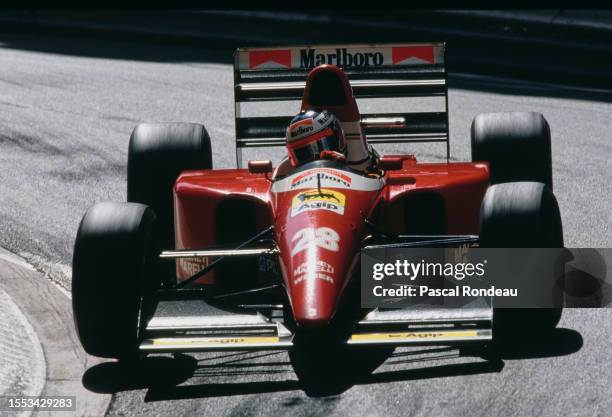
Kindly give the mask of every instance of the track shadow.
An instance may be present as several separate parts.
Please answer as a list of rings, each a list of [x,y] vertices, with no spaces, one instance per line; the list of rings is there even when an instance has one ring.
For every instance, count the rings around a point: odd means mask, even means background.
[[[89,390],[100,393],[114,393],[122,391],[146,389],[145,401],[149,402],[196,398],[205,398],[294,391],[300,390],[310,397],[327,397],[340,395],[354,386],[493,373],[500,373],[503,369],[505,360],[540,358],[569,355],[580,350],[583,344],[582,336],[574,330],[561,328],[554,331],[550,337],[501,346],[477,348],[432,347],[408,350],[356,350],[330,368],[328,363],[324,373],[296,378],[291,363],[282,352],[226,353],[200,359],[188,355],[180,354],[170,357],[148,357],[136,368],[125,367],[115,361],[97,365],[87,370],[83,377],[83,385]]]
[[[397,354],[393,354],[393,350],[362,350],[349,360],[338,363],[334,369],[329,369],[336,377],[330,378],[327,372],[325,380],[310,379],[304,380],[296,379],[289,361],[277,360],[277,352],[254,355],[228,354],[213,357],[214,363],[207,359],[199,360],[187,355],[177,355],[173,357],[147,357],[137,368],[124,366],[115,361],[97,365],[87,370],[83,377],[83,385],[89,390],[100,393],[114,393],[124,391],[147,389],[145,401],[164,401],[181,399],[258,394],[301,390],[311,397],[327,397],[341,394],[355,385],[362,385],[432,378],[448,377],[501,371],[504,363],[498,359],[482,362],[445,365],[406,370],[396,370],[373,373],[385,360],[391,365],[439,360],[459,355],[446,355],[450,348],[444,348]],[[248,380],[259,376],[259,381],[237,382],[218,382],[178,385],[189,380]],[[415,357],[423,352],[435,353],[427,359]],[[286,378],[271,380],[284,374]],[[265,362],[251,362],[265,358]],[[404,358],[394,363],[393,358]],[[414,358],[406,360],[407,355]]]
[[[518,79],[510,79],[482,76],[476,76],[464,74],[455,74],[451,72],[449,75],[449,88],[507,95],[531,97],[545,97],[603,102],[608,103],[612,102],[612,90],[569,87],[564,87],[557,84],[550,84],[541,82]]]
[[[140,38],[110,31],[76,36],[69,32],[65,33],[56,27],[44,30],[39,29],[35,31],[0,32],[0,48],[38,52],[60,55],[108,59],[159,62],[209,63],[232,64],[234,50],[238,45],[232,42],[212,41],[204,43],[198,42],[180,42],[168,39],[162,36]],[[483,70],[477,66],[469,67],[461,66],[462,74],[453,73],[452,68],[449,74],[449,87],[459,89],[520,96],[549,97],[608,102],[612,102],[612,91],[565,87],[558,82],[554,85],[544,83],[519,77],[512,79],[496,78],[497,72],[493,71],[489,73],[492,77],[485,76]],[[331,39],[322,38],[319,43],[331,43]],[[132,17],[141,20],[148,18],[144,15]],[[258,37],[254,34],[254,40]]]
[[[549,357],[566,356],[575,353],[581,349],[584,343],[583,339],[580,333],[574,330],[563,328],[556,328],[549,336],[537,338],[530,338],[518,339],[513,343],[507,343],[503,345],[499,345],[481,352],[480,356],[487,359],[491,359],[496,358],[508,360],[544,358]]]
[[[55,33],[40,32],[36,34],[6,33],[0,32],[0,48],[39,52],[50,54],[92,58],[166,63],[181,62],[210,63],[233,64],[233,48],[221,44],[209,43],[205,47],[166,41],[162,39],[151,40],[114,38],[109,36],[81,36],[77,37]]]
[[[124,365],[114,361],[98,364],[86,370],[82,378],[83,386],[89,390],[98,393],[113,393],[130,390],[147,389],[161,385],[166,387],[178,385],[192,377],[197,366],[197,362],[193,357],[186,355],[176,355],[172,357],[147,357],[136,367]]]
[[[174,387],[158,386],[150,387],[145,397],[145,401],[164,401],[195,398],[257,394],[300,390],[310,397],[327,397],[339,395],[356,385],[364,385],[432,378],[450,377],[495,372],[500,372],[503,368],[503,362],[499,359],[467,363],[444,365],[405,370],[395,370],[372,373],[389,358],[395,357],[392,349],[384,350],[363,350],[349,360],[343,361],[333,368],[324,373],[324,379],[302,378],[295,379],[294,373],[281,370],[272,372],[285,373],[292,378],[272,381],[213,383],[183,385]],[[265,365],[269,368],[273,363],[267,362],[263,364],[241,364],[242,370],[237,372],[225,369],[211,372],[211,365],[199,365],[193,376],[233,376],[245,378],[252,374],[250,368]],[[289,362],[277,362],[277,367],[290,366]],[[427,359],[430,361],[443,359],[438,354]],[[226,367],[226,365],[213,365],[213,368]],[[422,354],[420,350],[413,355]],[[425,359],[413,360],[423,362]],[[353,361],[359,358],[359,362]]]
[[[357,385],[365,385],[415,380],[501,372],[504,362],[497,358],[460,363],[454,363],[438,364],[441,362],[458,359],[462,357],[457,348],[447,347],[428,348],[404,351],[394,351],[394,349],[379,350],[367,349],[356,350],[351,354],[347,355],[345,360],[337,363],[335,367],[328,369],[318,377],[300,378],[301,388],[309,397],[325,397],[339,395]],[[398,369],[408,365],[415,365],[420,367],[409,369]]]

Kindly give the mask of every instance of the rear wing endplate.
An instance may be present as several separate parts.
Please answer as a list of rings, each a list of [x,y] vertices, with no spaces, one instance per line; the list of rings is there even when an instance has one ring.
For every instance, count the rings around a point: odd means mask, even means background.
[[[446,142],[447,161],[450,157],[449,135],[447,74],[445,66],[445,43],[420,43],[415,44],[338,45],[261,48],[238,48],[234,56],[234,92],[237,166],[241,168],[242,148],[284,146],[285,130],[292,116],[242,117],[241,103],[252,102],[301,100],[309,71],[316,66],[323,64],[334,64],[344,69],[349,79],[356,99],[403,97],[401,98],[444,96],[444,112],[379,113],[361,114],[361,120],[368,143]]]

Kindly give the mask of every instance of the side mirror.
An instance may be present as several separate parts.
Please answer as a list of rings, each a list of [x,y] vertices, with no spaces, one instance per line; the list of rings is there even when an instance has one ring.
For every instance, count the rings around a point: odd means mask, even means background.
[[[401,157],[391,156],[382,156],[378,162],[378,168],[385,171],[397,170],[401,170],[403,166],[403,160]]]
[[[248,161],[248,169],[249,173],[253,174],[258,173],[267,174],[272,172],[273,168],[272,161],[268,160],[257,160],[253,161]]]

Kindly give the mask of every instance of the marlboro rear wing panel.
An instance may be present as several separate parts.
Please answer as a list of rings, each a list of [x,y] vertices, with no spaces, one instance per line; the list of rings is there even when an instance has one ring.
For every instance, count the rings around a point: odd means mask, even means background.
[[[234,88],[237,165],[241,167],[241,152],[243,148],[274,146],[284,146],[284,135],[291,116],[248,117],[242,115],[241,104],[252,102],[301,100],[307,75],[312,68],[324,64],[333,64],[343,68],[349,79],[356,99],[389,98],[440,97],[444,100],[444,110],[436,112],[374,112],[361,115],[365,133],[369,143],[446,142],[447,158],[449,158],[448,111],[448,93],[444,43],[414,44],[347,45],[327,46],[307,46],[264,48],[240,48],[236,50],[234,66]]]

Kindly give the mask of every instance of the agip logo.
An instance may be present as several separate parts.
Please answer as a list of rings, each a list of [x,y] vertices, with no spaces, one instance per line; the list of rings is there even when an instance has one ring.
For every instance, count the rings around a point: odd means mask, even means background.
[[[292,217],[305,212],[315,210],[325,210],[334,212],[343,216],[345,205],[345,195],[337,191],[329,189],[315,189],[302,192],[295,195],[292,200],[292,210],[291,215]]]

